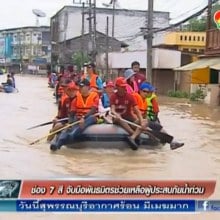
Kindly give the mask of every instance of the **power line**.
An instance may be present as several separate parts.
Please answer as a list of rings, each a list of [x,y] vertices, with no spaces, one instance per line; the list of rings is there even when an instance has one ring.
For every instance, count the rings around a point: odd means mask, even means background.
[[[153,32],[153,33],[157,33],[163,31],[165,31],[171,29],[175,27],[177,27],[193,18],[197,17],[203,13],[207,8],[208,10],[208,5],[206,5],[206,6],[202,8],[202,9],[190,16],[180,21],[165,28],[158,29],[154,31]],[[213,0],[212,3],[213,4],[217,3],[219,1],[217,0]]]
[[[183,13],[178,15],[179,16],[174,17],[171,19],[169,20],[176,20],[178,18],[182,17],[187,14],[193,11],[202,7],[203,5],[204,7],[204,3],[202,4],[201,4],[195,7],[194,8],[187,11]],[[207,0],[204,1],[207,2]]]
[[[153,34],[154,33],[164,32],[175,27],[177,27],[186,22],[195,17],[197,17],[203,13],[204,13],[205,10],[208,9],[208,5],[205,6],[197,12],[192,15],[191,15],[184,19],[174,24],[167,26],[169,27],[162,28],[155,30],[153,30]],[[135,39],[135,38],[139,36],[143,36],[143,32],[137,32],[136,34],[128,36],[120,37],[117,38],[120,39],[121,39],[125,41],[131,41]],[[213,0],[212,3],[213,4],[217,3],[219,1],[217,0]],[[145,34],[146,37],[149,34]],[[142,28],[145,29],[147,28]]]
[[[174,24],[172,24],[167,27],[158,29],[153,31],[153,33],[162,32],[173,28],[179,26],[184,23],[191,19],[200,15],[206,10],[208,6],[207,5],[201,9],[197,12],[192,15],[191,15],[186,18],[185,18],[182,20]],[[119,39],[123,39],[121,40],[127,41],[132,40],[139,36],[142,36],[143,34],[143,32],[139,31],[135,34],[129,35],[117,37]],[[136,23],[136,20],[133,24],[133,21],[132,23],[121,27],[124,28],[126,26],[126,28],[130,26],[133,26],[134,28],[134,24],[137,24],[138,24],[138,22]],[[197,8],[199,8],[199,6],[198,6],[195,8],[186,12],[187,13],[191,11],[196,9]],[[213,0],[213,4],[219,1],[217,0]],[[145,29],[144,27],[143,29]]]

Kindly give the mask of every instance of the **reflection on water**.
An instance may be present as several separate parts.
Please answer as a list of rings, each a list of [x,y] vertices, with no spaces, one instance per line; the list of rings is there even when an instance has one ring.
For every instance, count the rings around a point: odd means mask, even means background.
[[[49,121],[56,115],[56,109],[55,100],[52,95],[53,91],[47,87],[47,79],[40,77],[30,77],[17,76],[17,85],[20,93],[10,94],[0,93],[0,101],[1,105],[0,112],[1,129],[0,136],[0,151],[1,155],[0,166],[1,174],[2,178],[34,178],[67,177],[92,177],[115,178],[142,179],[213,179],[220,180],[220,150],[219,146],[220,136],[220,106],[215,108],[200,104],[190,103],[186,100],[180,100],[172,98],[160,97],[161,108],[160,119],[167,131],[174,135],[176,139],[185,142],[185,146],[175,151],[171,151],[168,145],[155,149],[141,149],[136,152],[130,150],[130,148],[121,150],[116,148],[110,149],[70,149],[64,148],[54,153],[50,153],[48,144],[43,142],[33,145],[29,145],[30,142],[48,134],[49,126],[29,130],[25,129],[34,125]],[[220,198],[220,193],[219,184],[217,183],[216,193],[212,198]],[[41,219],[41,215],[38,215],[36,219]],[[66,219],[71,218],[67,215]],[[82,215],[79,219],[83,219]],[[0,80],[3,81],[2,76]]]

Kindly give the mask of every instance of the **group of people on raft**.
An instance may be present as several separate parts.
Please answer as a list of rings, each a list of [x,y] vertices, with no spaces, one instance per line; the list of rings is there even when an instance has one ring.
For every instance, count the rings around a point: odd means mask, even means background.
[[[17,91],[15,83],[15,79],[14,74],[15,76],[14,72],[9,73],[7,75],[7,79],[5,83],[1,83],[0,88],[0,92],[12,93],[13,92]]]
[[[67,78],[59,82],[59,84],[63,91],[58,104],[58,113],[54,120],[53,128],[50,131],[51,133],[65,126],[67,122],[69,123],[73,123],[72,129],[64,129],[60,134],[55,136],[53,135],[48,136],[48,141],[51,141],[50,148],[53,151],[60,149],[62,145],[72,142],[89,126],[97,123],[100,119],[100,112],[110,110],[111,114],[112,123],[117,124],[128,132],[127,140],[132,150],[137,150],[140,143],[139,140],[139,135],[143,132],[149,129],[166,133],[161,124],[158,117],[159,110],[155,88],[151,84],[147,82],[143,74],[139,73],[140,67],[140,63],[136,61],[131,64],[131,69],[127,69],[124,73],[124,76],[116,78],[114,82],[108,81],[103,84],[101,78],[96,73],[94,63],[88,63],[86,66],[86,73],[82,75],[79,81],[75,82]],[[173,150],[183,146],[184,144],[172,140],[169,141],[170,147]],[[140,126],[130,126],[130,121],[137,124]]]

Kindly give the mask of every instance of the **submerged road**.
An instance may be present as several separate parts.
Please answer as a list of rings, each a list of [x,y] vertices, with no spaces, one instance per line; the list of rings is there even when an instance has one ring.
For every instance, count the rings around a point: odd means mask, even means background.
[[[48,143],[44,141],[34,145],[29,145],[29,143],[47,134],[50,128],[49,126],[42,127],[31,130],[27,130],[28,127],[45,122],[50,121],[56,114],[56,107],[55,100],[53,96],[53,90],[47,87],[47,79],[43,77],[23,76],[16,76],[16,82],[19,92],[12,94],[0,93],[0,153],[1,157],[0,162],[0,171],[2,179],[41,179],[59,177],[88,177],[132,179],[162,179],[203,180],[212,179],[217,180],[217,184],[215,192],[211,199],[220,199],[220,107],[210,107],[206,105],[189,103],[185,100],[180,100],[172,98],[159,97],[160,107],[160,119],[166,130],[175,136],[177,140],[185,142],[185,146],[172,152],[168,144],[158,149],[140,149],[134,152],[130,148],[121,150],[116,148],[108,149],[101,148],[95,149],[68,149],[64,147],[61,150],[54,153],[50,152]],[[79,214],[77,219],[141,219],[146,219],[146,215],[140,214],[128,215],[109,215],[111,214],[98,215],[92,214],[87,216]],[[1,214],[0,219],[44,219],[60,219],[61,215],[47,214],[15,215]],[[193,215],[161,215],[161,219],[218,219],[217,214]],[[66,215],[62,214],[62,219],[66,220],[73,219],[72,215]],[[0,76],[0,81],[4,83],[6,76]],[[148,215],[147,219],[155,219],[155,215]]]

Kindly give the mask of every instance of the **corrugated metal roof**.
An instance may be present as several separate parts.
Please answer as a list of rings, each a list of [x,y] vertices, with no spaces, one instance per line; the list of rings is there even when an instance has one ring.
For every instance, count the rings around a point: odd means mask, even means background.
[[[207,67],[215,69],[220,70],[220,57],[218,58],[203,58],[194,62],[191,63],[183,66],[181,67],[176,68],[173,70],[182,71],[188,71],[196,69],[200,69],[207,68]]]
[[[214,65],[213,64],[211,68],[213,69],[220,70],[220,63]]]

